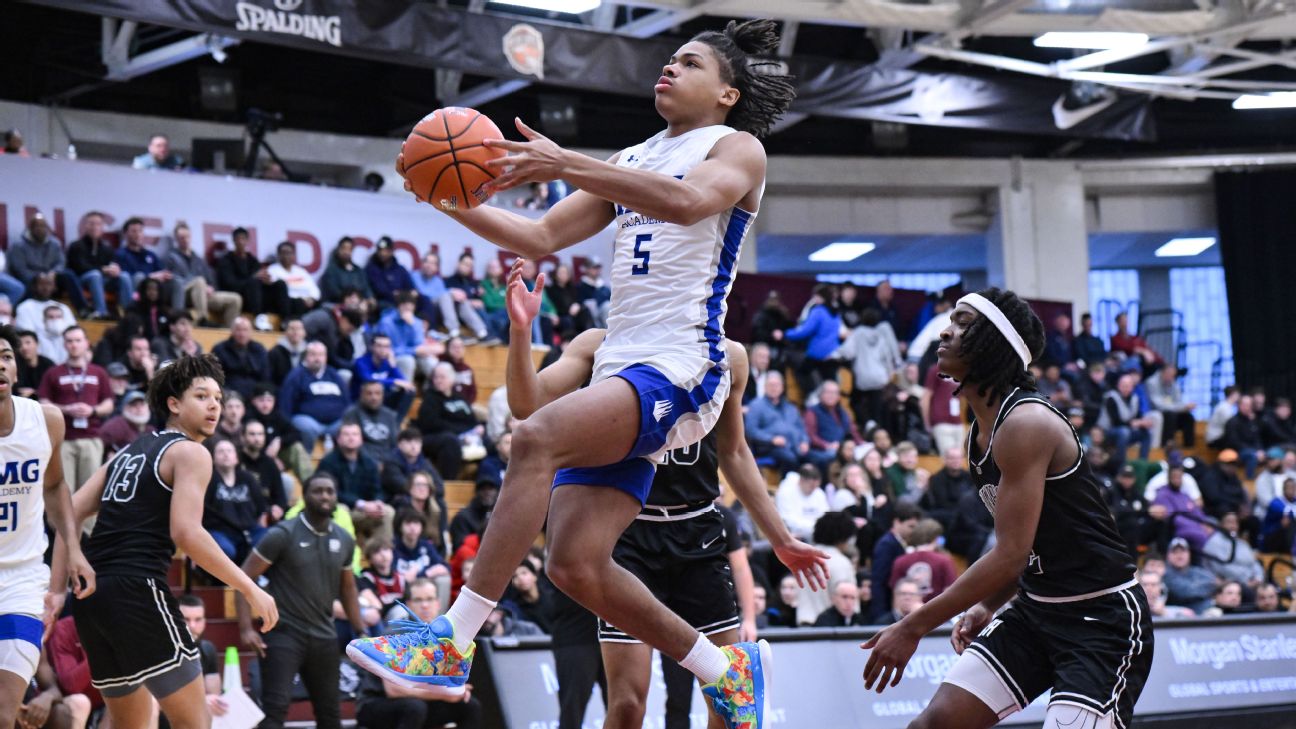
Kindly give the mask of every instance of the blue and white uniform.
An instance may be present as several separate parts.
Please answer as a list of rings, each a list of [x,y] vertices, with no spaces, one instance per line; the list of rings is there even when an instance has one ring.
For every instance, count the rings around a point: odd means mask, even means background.
[[[606,337],[595,355],[592,383],[616,376],[628,381],[639,393],[641,420],[639,437],[625,460],[613,466],[559,470],[554,485],[572,484],[611,485],[626,491],[645,503],[655,467],[667,452],[696,443],[710,431],[720,415],[732,381],[725,349],[724,318],[742,243],[756,216],[736,206],[688,226],[665,222],[617,205],[612,270],[612,296]],[[706,159],[717,142],[737,130],[717,124],[668,138],[664,132],[621,152],[616,165],[681,178]]]
[[[41,619],[50,573],[43,560],[47,542],[44,526],[44,476],[53,450],[42,408],[38,402],[25,398],[11,397],[15,418],[12,433],[0,439],[0,669],[16,674],[28,681],[34,676],[38,662],[42,633]]]

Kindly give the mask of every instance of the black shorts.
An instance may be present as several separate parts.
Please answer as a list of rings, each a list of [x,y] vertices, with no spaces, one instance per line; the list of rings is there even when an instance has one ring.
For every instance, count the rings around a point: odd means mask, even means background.
[[[1073,602],[1045,602],[1022,595],[986,627],[959,659],[967,665],[954,667],[949,674],[965,680],[945,679],[979,696],[1002,718],[1025,707],[1046,691],[1053,690],[1049,702],[1077,705],[1102,714],[1114,713],[1115,727],[1128,727],[1135,704],[1147,680],[1152,663],[1154,642],[1150,610],[1142,587],[1136,584],[1116,592]],[[1004,696],[1002,701],[987,700],[986,694]],[[968,670],[975,664],[980,672]]]
[[[199,648],[190,634],[173,595],[163,582],[152,578],[129,576],[98,575],[96,592],[86,598],[73,601],[75,625],[89,663],[93,687],[109,698],[127,695],[143,685],[156,697],[162,698],[182,687],[201,674]]]
[[[650,521],[637,518],[625,531],[613,550],[614,561],[637,577],[659,601],[701,633],[709,635],[739,628],[741,621],[726,549],[727,545],[723,518],[718,511],[709,511],[692,518],[675,521]],[[599,641],[613,643],[637,643],[642,642],[599,619]]]

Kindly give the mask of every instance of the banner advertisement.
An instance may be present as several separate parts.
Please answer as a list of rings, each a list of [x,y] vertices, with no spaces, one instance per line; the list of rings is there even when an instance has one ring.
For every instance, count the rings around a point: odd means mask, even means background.
[[[577,26],[404,0],[349,2],[342,0],[160,0],[146,4],[131,0],[28,0],[38,4],[261,42],[411,65],[528,81],[543,80],[547,85],[648,97],[663,62],[677,50],[680,38],[639,38]],[[786,62],[797,79],[797,99],[791,111],[823,116],[870,119],[914,124],[1086,137],[1149,141],[1156,135],[1150,97],[1138,94],[1106,97],[1099,103],[1069,109],[1064,100],[1069,82],[996,73],[947,72],[935,73],[910,69],[880,69],[862,62],[798,56]]]
[[[1153,670],[1136,708],[1136,715],[1147,716],[1296,704],[1296,618],[1288,615],[1272,619],[1249,617],[1157,623]],[[864,691],[862,673],[868,654],[858,647],[872,632],[865,630],[805,630],[768,630],[775,657],[770,726],[839,728],[902,729],[924,709],[957,657],[949,643],[948,630],[923,638],[899,685],[880,694]],[[489,663],[506,724],[511,729],[550,729],[557,726],[557,680],[546,639],[497,645],[489,653]],[[656,653],[644,727],[663,726],[665,692]],[[1041,725],[1047,704],[1047,694],[999,725]],[[601,726],[605,709],[595,690],[583,726],[592,729]],[[690,726],[701,729],[707,725],[702,695],[695,689]]]
[[[114,236],[128,217],[144,219],[146,244],[159,252],[168,245],[174,224],[185,220],[193,232],[193,248],[201,254],[219,244],[229,245],[231,231],[240,226],[249,230],[252,249],[262,259],[273,255],[277,244],[286,240],[296,244],[298,263],[315,275],[321,274],[339,238],[351,235],[356,245],[353,261],[363,266],[377,238],[391,236],[398,261],[416,270],[420,257],[431,249],[442,255],[441,275],[452,275],[458,255],[466,251],[474,252],[477,276],[482,275],[487,257],[498,255],[503,263],[510,264],[514,257],[480,238],[432,206],[416,202],[412,197],[193,173],[136,170],[126,167],[91,162],[25,158],[5,154],[0,160],[0,249],[20,237],[27,220],[38,211],[46,217],[54,234],[68,245],[79,236],[78,223],[88,211],[102,211]],[[541,262],[579,264],[593,256],[610,260],[613,230],[611,225],[592,238]],[[516,213],[534,218],[541,212],[517,208]]]

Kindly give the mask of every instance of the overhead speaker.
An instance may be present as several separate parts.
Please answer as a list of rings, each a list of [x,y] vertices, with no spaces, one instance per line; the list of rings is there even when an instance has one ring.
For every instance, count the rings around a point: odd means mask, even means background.
[[[226,68],[204,68],[199,68],[199,98],[201,108],[207,111],[222,113],[235,113],[238,109],[238,88],[239,84],[237,70]]]

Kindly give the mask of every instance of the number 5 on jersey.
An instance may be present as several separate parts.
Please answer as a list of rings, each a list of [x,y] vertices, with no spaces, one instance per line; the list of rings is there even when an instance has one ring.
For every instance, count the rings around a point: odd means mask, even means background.
[[[648,273],[649,267],[650,252],[642,247],[645,245],[651,243],[652,234],[640,234],[636,236],[633,257],[643,262],[639,264],[632,265],[632,275],[644,275]]]

